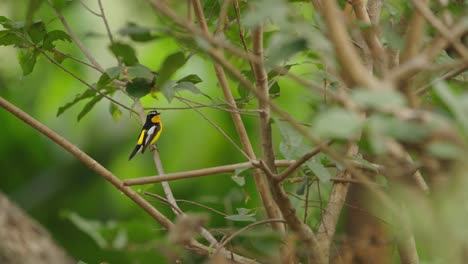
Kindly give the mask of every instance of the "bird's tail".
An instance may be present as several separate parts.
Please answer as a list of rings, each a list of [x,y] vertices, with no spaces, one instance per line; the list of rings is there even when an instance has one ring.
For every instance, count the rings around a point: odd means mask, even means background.
[[[132,152],[129,157],[129,160],[131,160],[141,148],[143,146],[141,145],[136,145],[136,146]]]

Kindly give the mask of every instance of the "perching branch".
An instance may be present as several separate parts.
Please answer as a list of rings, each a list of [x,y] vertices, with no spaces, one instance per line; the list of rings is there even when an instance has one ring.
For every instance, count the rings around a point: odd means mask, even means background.
[[[124,180],[124,185],[128,186],[135,185],[140,185],[145,184],[156,183],[164,181],[169,181],[189,178],[200,177],[217,174],[221,174],[226,173],[233,172],[240,169],[249,169],[259,167],[258,161],[254,162],[247,162],[235,164],[214,167],[188,171],[182,172],[178,172],[169,174],[153,176],[149,176],[138,178],[128,179]],[[289,165],[295,161],[277,160],[275,162],[275,166],[282,167],[290,166]]]

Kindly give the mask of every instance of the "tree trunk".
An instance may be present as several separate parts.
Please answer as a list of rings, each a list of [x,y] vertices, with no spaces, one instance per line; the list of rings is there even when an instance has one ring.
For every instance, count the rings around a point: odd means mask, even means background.
[[[73,259],[69,257],[61,247],[56,244],[48,233],[41,225],[31,218],[7,198],[4,194],[0,192],[0,263],[5,264],[26,264],[33,263],[37,264],[62,263],[60,264],[76,263]]]

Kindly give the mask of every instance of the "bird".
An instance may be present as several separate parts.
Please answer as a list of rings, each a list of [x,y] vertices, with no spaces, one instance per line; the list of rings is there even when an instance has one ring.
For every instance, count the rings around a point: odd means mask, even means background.
[[[161,120],[159,111],[150,111],[147,115],[146,120],[142,128],[137,140],[137,144],[132,152],[129,157],[130,161],[135,155],[135,154],[141,150],[142,155],[147,147],[155,143],[159,138],[161,134],[163,126]]]

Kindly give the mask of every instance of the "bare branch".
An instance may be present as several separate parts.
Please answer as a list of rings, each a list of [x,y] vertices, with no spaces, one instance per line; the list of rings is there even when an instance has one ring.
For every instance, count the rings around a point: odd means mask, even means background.
[[[329,256],[329,252],[331,243],[336,230],[336,226],[338,222],[339,217],[346,199],[350,184],[343,182],[335,181],[333,184],[332,189],[329,200],[318,229],[317,235],[319,242],[320,240],[321,248],[325,256]],[[353,143],[348,148],[347,152],[347,156],[356,156],[359,150],[357,144]],[[351,173],[345,171],[338,173],[336,178],[339,179],[347,180],[351,179]]]
[[[347,33],[341,12],[338,7],[336,1],[322,1],[322,8],[324,17],[328,27],[328,34],[335,48],[336,55],[342,67],[343,74],[349,78],[350,86],[362,86],[371,89],[378,89],[384,85],[380,83],[372,76],[363,64],[356,51],[352,45]]]
[[[260,62],[252,64],[257,90],[263,96],[259,98],[260,122],[261,134],[260,132],[263,160],[268,168],[272,173],[276,174],[276,168],[274,164],[275,156],[273,144],[271,125],[271,116],[269,104],[262,99],[270,98],[269,97],[268,76],[264,67],[263,60],[264,56],[263,51],[263,26],[259,23],[253,30],[252,34],[253,54],[259,58],[260,58]]]
[[[169,181],[181,179],[199,177],[217,174],[232,172],[238,169],[247,169],[254,168],[259,166],[259,162],[245,162],[243,163],[233,164],[201,169],[182,172],[178,172],[169,174],[136,178],[124,180],[124,185],[129,186],[134,185],[138,185],[154,183],[165,181]],[[294,161],[277,160],[279,161],[275,161],[275,165],[281,167],[288,166]]]
[[[468,49],[460,42],[459,38],[455,37],[451,30],[446,27],[443,22],[438,19],[431,10],[426,6],[422,0],[411,0],[411,1],[419,13],[447,40],[452,44],[455,49],[464,59],[468,61]]]
[[[384,74],[387,69],[387,55],[379,39],[366,8],[366,1],[362,0],[353,0],[352,3],[356,17],[362,22],[371,26],[371,29],[362,29],[361,31],[363,35],[367,45],[370,48],[374,62],[376,62],[377,68],[379,73]]]

